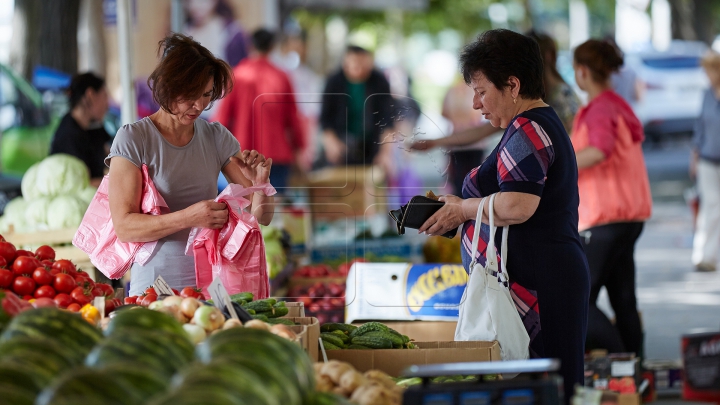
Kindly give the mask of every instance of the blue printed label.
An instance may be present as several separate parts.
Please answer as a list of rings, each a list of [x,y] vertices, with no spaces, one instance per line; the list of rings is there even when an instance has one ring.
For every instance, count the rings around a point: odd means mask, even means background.
[[[458,307],[467,283],[468,276],[461,264],[423,264],[421,265],[414,265],[407,271],[405,289],[406,304],[411,315],[428,316],[437,316],[458,317]]]

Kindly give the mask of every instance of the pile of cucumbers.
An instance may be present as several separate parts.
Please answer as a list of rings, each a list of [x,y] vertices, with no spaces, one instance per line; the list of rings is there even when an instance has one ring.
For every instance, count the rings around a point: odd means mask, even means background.
[[[357,350],[380,349],[412,349],[416,348],[409,337],[398,332],[379,322],[368,322],[358,327],[353,325],[341,323],[326,323],[321,326],[321,337],[325,350],[352,349]]]

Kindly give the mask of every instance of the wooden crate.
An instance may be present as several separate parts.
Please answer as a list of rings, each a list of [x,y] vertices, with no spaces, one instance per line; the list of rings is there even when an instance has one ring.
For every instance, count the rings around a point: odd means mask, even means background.
[[[71,243],[77,229],[61,229],[63,230],[42,231],[27,233],[10,233],[3,235],[5,239],[14,245],[19,249],[27,248],[27,250],[33,250],[42,245],[48,245],[54,248],[56,253],[56,259],[65,259],[70,260],[80,269],[86,272],[95,280],[95,268],[90,261],[89,256]]]

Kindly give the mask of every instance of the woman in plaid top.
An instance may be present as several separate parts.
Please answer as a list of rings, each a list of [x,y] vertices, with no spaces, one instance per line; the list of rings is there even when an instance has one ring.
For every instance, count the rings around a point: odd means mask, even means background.
[[[569,137],[555,111],[543,102],[543,64],[537,43],[531,38],[506,30],[490,30],[464,49],[460,58],[464,80],[474,89],[473,107],[481,111],[492,124],[506,129],[501,141],[484,162],[468,174],[464,182],[462,198],[449,195],[440,198],[447,203],[421,227],[419,231],[438,236],[462,224],[462,253],[466,271],[473,254],[484,264],[489,230],[486,207],[477,252],[470,252],[476,214],[481,198],[495,193],[495,222],[497,226],[511,225],[508,240],[508,248],[512,257],[507,264],[513,297],[531,339],[530,353],[533,357],[556,358],[561,360],[561,374],[564,378],[566,403],[571,399],[574,384],[583,384],[584,345],[587,323],[589,284],[588,266],[578,233],[578,190],[576,157]],[[495,244],[500,247],[501,235],[498,231]]]

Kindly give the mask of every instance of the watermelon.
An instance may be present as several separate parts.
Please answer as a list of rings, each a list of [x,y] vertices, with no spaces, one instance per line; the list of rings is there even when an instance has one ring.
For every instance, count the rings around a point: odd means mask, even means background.
[[[57,342],[49,338],[43,337],[28,337],[20,336],[12,339],[0,342],[0,360],[5,364],[12,364],[26,366],[32,369],[34,374],[37,369],[38,378],[48,381],[65,371],[70,369],[78,363],[72,359],[72,352],[58,344]]]
[[[13,384],[2,381],[0,384],[0,393],[1,403],[4,405],[34,405],[35,398],[35,394],[31,391],[14,386]]]
[[[215,405],[247,405],[251,403],[243,399],[237,397],[233,392],[217,389],[209,390],[205,388],[189,387],[191,388],[182,388],[155,400],[150,401],[147,405],[206,405],[210,404]]]
[[[97,404],[116,405],[136,405],[145,401],[136,390],[125,382],[108,373],[104,373],[84,368],[78,368],[65,374],[42,391],[35,401],[35,405],[68,405],[73,404],[93,405]]]
[[[244,354],[251,353],[262,358],[264,362],[282,372],[285,377],[284,381],[289,384],[293,384],[300,392],[304,400],[311,394],[315,386],[313,366],[307,354],[296,344],[266,331],[248,328],[234,328],[225,330],[211,336],[197,347],[198,358],[203,362],[208,363],[215,359],[231,359],[235,353]]]
[[[31,393],[35,396],[50,382],[50,378],[42,373],[36,373],[32,366],[9,363],[0,363],[0,381],[10,384],[18,389],[27,391]]]
[[[344,397],[335,394],[322,392],[318,392],[314,394],[311,402],[306,403],[308,404],[319,405],[351,405],[351,403]]]
[[[167,332],[176,334],[183,337],[188,337],[180,323],[171,316],[160,312],[144,308],[137,308],[135,309],[125,310],[118,312],[111,320],[108,326],[105,330],[105,335],[110,336],[120,331],[127,329],[162,330]]]
[[[41,337],[47,337],[54,340],[71,352],[73,362],[83,358],[89,353],[93,346],[99,342],[102,337],[100,331],[91,325],[78,314],[56,308],[47,307],[29,310],[22,312],[15,317],[0,336],[0,343],[18,336]]]
[[[148,370],[138,368],[137,366],[129,364],[113,364],[103,368],[101,372],[126,383],[130,386],[144,398],[152,398],[161,394],[165,393],[169,385],[169,381]]]
[[[200,390],[204,389],[208,391],[223,391],[234,394],[237,398],[241,398],[249,405],[281,405],[281,400],[266,389],[265,382],[250,370],[236,365],[230,362],[218,360],[205,365],[189,368],[174,378],[172,385],[177,388],[181,389],[196,388]]]
[[[186,351],[175,343],[172,334],[163,331],[141,330],[129,330],[122,332],[117,332],[97,345],[87,357],[85,363],[87,367],[100,368],[115,364],[133,364],[162,374],[167,377],[171,376],[190,361],[189,357]]]

